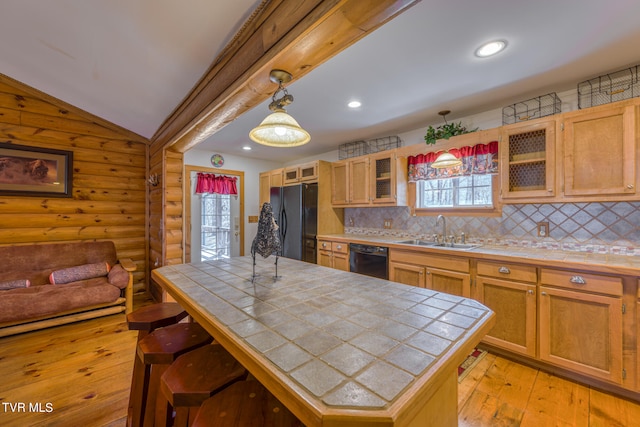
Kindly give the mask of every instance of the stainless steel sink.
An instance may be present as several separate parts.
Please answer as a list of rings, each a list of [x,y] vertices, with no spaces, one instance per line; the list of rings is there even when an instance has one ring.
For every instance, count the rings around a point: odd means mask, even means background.
[[[482,246],[479,244],[468,244],[458,243],[454,243],[452,244],[443,244],[433,245],[436,247],[452,249],[467,250],[473,249]]]
[[[417,239],[413,239],[409,240],[405,240],[396,242],[394,243],[405,244],[415,245],[424,246],[437,246],[436,242]]]
[[[449,244],[437,243],[433,241],[429,241],[418,239],[412,239],[408,240],[398,241],[394,243],[422,246],[427,246],[441,248],[446,249],[469,250],[482,246],[479,244],[471,244],[459,243]]]

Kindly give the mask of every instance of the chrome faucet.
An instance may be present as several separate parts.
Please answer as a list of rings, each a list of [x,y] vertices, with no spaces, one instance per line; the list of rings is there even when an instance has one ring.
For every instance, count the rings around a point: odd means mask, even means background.
[[[444,216],[440,214],[440,215],[437,216],[436,221],[436,227],[437,227],[440,220],[442,221],[442,240],[443,244],[446,244],[446,235],[447,237],[446,230],[446,220]]]

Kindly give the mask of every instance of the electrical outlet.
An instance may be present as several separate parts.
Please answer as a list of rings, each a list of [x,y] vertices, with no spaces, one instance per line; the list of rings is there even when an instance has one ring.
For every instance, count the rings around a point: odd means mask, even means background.
[[[392,228],[392,224],[393,220],[391,219],[384,219],[384,228],[386,229],[390,229]]]
[[[537,233],[538,237],[548,237],[549,235],[549,222],[538,222],[537,225]]]

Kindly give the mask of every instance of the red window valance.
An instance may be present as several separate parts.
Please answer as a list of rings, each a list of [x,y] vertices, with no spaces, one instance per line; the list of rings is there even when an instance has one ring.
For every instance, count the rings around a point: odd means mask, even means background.
[[[408,176],[410,182],[422,180],[449,178],[463,175],[480,174],[496,174],[498,170],[498,141],[493,141],[486,144],[478,144],[474,146],[467,146],[448,150],[449,153],[462,160],[462,165],[456,167],[437,169],[430,166],[444,151],[432,152],[408,157]]]
[[[221,175],[217,175],[210,173],[198,173],[197,176],[196,193],[209,193],[238,195],[237,186],[237,177],[233,177]]]

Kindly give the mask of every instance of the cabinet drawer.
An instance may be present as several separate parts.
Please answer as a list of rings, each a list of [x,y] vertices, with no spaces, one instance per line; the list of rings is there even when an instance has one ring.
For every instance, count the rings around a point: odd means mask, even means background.
[[[338,253],[346,254],[348,253],[349,245],[348,243],[340,242],[335,242],[324,240],[318,240],[318,249],[323,250],[330,251]]]
[[[477,271],[478,275],[486,276],[511,280],[536,283],[537,279],[536,267],[508,263],[504,263],[483,261],[478,261],[477,266]]]
[[[332,251],[335,253],[341,253],[345,254],[348,253],[349,246],[348,243],[340,242],[332,242]]]
[[[331,251],[332,249],[332,241],[320,240],[318,242],[318,247],[320,250],[324,250]]]
[[[579,273],[570,271],[563,271],[557,270],[541,269],[541,284],[548,285],[577,290],[581,290],[616,296],[622,296],[623,290],[622,279],[618,277],[613,277],[590,274]]]

